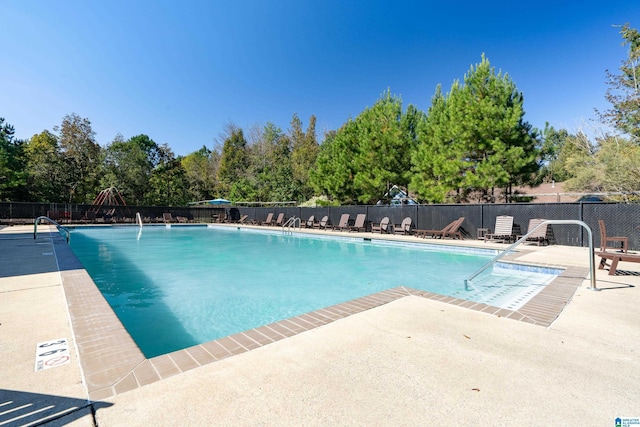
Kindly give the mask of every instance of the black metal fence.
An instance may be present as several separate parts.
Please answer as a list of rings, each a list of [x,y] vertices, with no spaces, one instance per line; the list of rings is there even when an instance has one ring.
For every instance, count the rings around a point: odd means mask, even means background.
[[[163,222],[163,213],[171,213],[174,218],[183,217],[190,221],[197,222],[212,222],[217,217],[224,217],[226,209],[218,207],[197,208],[179,207],[145,206],[110,206],[104,205],[99,207],[87,204],[35,203],[9,202],[1,202],[0,207],[0,224],[8,225],[27,224],[33,224],[35,219],[40,216],[46,216],[62,224],[79,223],[133,223],[136,219],[136,214],[139,212],[144,222]]]
[[[179,216],[194,222],[207,223],[218,221],[224,218],[235,220],[247,214],[246,222],[263,222],[269,213],[274,213],[274,218],[281,212],[288,218],[296,215],[306,221],[312,214],[317,222],[326,214],[333,225],[338,223],[342,214],[350,214],[353,221],[357,214],[365,213],[369,223],[378,223],[385,215],[394,224],[400,224],[405,217],[412,217],[412,229],[441,229],[455,219],[464,216],[465,220],[461,227],[466,238],[477,239],[479,229],[493,229],[498,215],[509,215],[514,217],[514,224],[525,234],[530,219],[537,218],[564,220],[570,219],[584,221],[593,231],[595,245],[599,244],[598,220],[602,219],[606,223],[608,236],[628,236],[630,249],[640,250],[640,204],[589,203],[509,204],[471,204],[380,206],[296,207],[187,207],[103,206],[98,209],[93,205],[2,202],[0,206],[0,224],[32,224],[35,218],[45,215],[61,223],[72,223],[93,222],[93,216],[100,222],[134,222],[138,211],[146,222],[163,222],[163,213],[171,213],[174,218]],[[548,228],[551,243],[572,246],[588,246],[587,233],[579,225],[553,225]]]
[[[317,222],[324,216],[328,216],[332,224],[338,224],[342,213],[350,214],[352,221],[358,213],[365,213],[369,222],[378,223],[386,216],[394,224],[400,224],[405,217],[412,217],[412,229],[441,229],[457,218],[465,216],[461,231],[466,238],[476,239],[480,229],[495,229],[496,216],[505,215],[514,216],[514,226],[524,234],[527,230],[530,219],[539,218],[561,220],[579,220],[585,222],[592,230],[595,246],[600,243],[598,220],[603,219],[607,227],[607,234],[613,236],[628,236],[630,249],[640,250],[640,204],[592,203],[550,203],[548,204],[470,204],[428,205],[378,206],[348,206],[305,208],[300,207],[266,208],[238,208],[241,215],[248,214],[248,221],[264,221],[269,213],[284,213],[287,218],[295,215],[306,221],[312,214]],[[570,246],[588,246],[588,234],[580,225],[550,225],[548,235],[551,243]]]

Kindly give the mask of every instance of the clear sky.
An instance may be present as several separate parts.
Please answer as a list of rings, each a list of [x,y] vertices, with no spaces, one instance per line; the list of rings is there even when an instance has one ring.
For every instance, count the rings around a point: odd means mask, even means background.
[[[552,0],[485,2],[474,0],[443,1],[315,0],[107,0],[0,0],[0,116],[15,127],[17,137],[25,139],[62,123],[63,116],[73,113],[90,120],[99,144],[108,145],[119,132],[126,138],[145,133],[158,143],[167,143],[177,155],[186,155],[204,146],[212,148],[229,122],[249,132],[251,127],[271,122],[287,132],[293,113],[297,113],[306,129],[311,115],[316,115],[319,139],[326,130],[336,129],[374,103],[387,88],[402,98],[404,107],[411,104],[426,112],[437,84],[441,83],[445,92],[485,55],[496,69],[509,74],[525,98],[525,120],[540,129],[545,123],[574,132],[583,127],[596,126],[594,108],[605,109],[605,70],[617,71],[627,53],[616,25],[628,22],[635,28],[640,28],[640,0]]]

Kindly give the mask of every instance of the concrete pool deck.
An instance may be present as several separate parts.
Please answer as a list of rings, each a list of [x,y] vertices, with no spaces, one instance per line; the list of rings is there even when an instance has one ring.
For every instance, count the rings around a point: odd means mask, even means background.
[[[606,270],[596,270],[600,292],[587,291],[588,281],[581,286],[552,325],[545,327],[418,296],[407,296],[281,340],[138,387],[87,405],[88,390],[75,347],[77,331],[73,330],[59,267],[43,240],[33,240],[33,228],[8,227],[0,230],[0,332],[4,367],[0,372],[0,425],[21,411],[6,412],[8,407],[31,404],[33,409],[44,408],[40,413],[7,423],[18,426],[45,414],[57,414],[50,425],[103,425],[435,425],[446,424],[479,425],[613,425],[615,417],[639,417],[640,325],[638,320],[640,264],[621,263],[621,274],[609,277]],[[528,247],[515,258],[544,265],[588,266],[588,251],[581,247]],[[34,372],[35,344],[65,336],[71,344],[71,363],[42,371]],[[422,241],[410,236],[408,241]]]

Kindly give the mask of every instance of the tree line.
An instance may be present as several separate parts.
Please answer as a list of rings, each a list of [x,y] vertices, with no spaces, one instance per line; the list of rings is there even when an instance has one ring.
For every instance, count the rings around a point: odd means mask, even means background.
[[[496,71],[485,56],[446,92],[438,84],[426,113],[411,104],[404,108],[400,97],[385,90],[374,104],[343,124],[339,129],[326,132],[318,142],[315,116],[311,116],[305,130],[300,118],[294,113],[287,132],[272,123],[244,130],[230,123],[226,128],[220,145],[202,148],[185,156],[176,156],[167,144],[160,144],[143,134],[126,139],[120,134],[104,147],[97,142],[89,120],[74,113],[65,116],[60,126],[35,135],[28,140],[15,139],[13,126],[0,117],[0,201],[17,201],[90,203],[103,188],[116,187],[130,205],[184,205],[190,202],[221,197],[236,201],[306,201],[320,197],[324,204],[372,204],[381,199],[390,186],[397,185],[408,190],[419,201],[425,203],[461,202],[465,201],[496,202],[497,189],[504,201],[511,201],[514,186],[564,180],[568,190],[614,192],[623,200],[634,200],[640,186],[640,38],[638,31],[625,24],[620,32],[629,52],[617,75],[607,72],[609,110],[598,113],[600,119],[617,131],[590,138],[582,132],[575,134],[548,126],[541,130],[533,128],[525,119],[524,97],[508,74]]]

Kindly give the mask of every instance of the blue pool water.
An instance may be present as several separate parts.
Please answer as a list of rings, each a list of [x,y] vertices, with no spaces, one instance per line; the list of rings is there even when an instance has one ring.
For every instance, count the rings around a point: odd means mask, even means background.
[[[403,286],[510,308],[525,302],[555,276],[538,272],[497,269],[474,280],[474,289],[465,290],[463,280],[493,257],[494,253],[462,252],[416,244],[395,244],[382,241],[365,241],[354,233],[338,239],[312,235],[285,235],[280,231],[267,231],[224,227],[155,226],[146,228],[128,227],[78,228],[72,232],[71,247],[146,357],[151,357],[184,348],[394,287]]]

